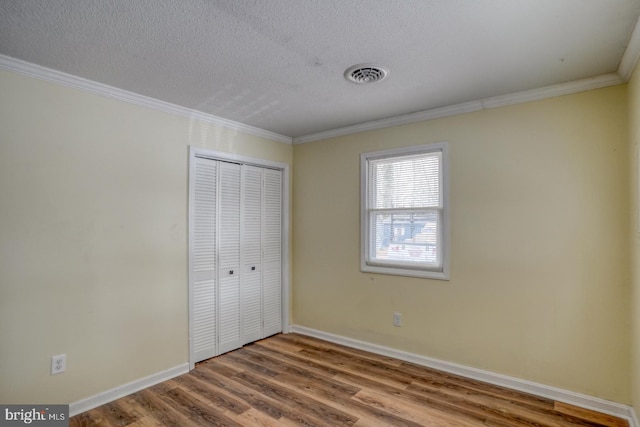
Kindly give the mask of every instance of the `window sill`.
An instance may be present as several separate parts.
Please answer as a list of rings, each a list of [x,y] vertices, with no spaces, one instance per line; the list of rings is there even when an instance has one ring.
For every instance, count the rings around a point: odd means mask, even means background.
[[[364,273],[372,273],[401,276],[431,279],[449,281],[449,276],[447,271],[433,271],[410,269],[400,267],[378,266],[363,264],[360,270]]]

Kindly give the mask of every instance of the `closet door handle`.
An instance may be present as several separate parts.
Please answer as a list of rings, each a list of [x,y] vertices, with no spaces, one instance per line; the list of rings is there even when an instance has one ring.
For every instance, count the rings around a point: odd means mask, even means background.
[[[254,266],[252,266],[251,269],[253,271],[257,268]]]
[[[233,269],[232,271],[231,269],[229,272],[230,275],[233,275],[234,273]]]

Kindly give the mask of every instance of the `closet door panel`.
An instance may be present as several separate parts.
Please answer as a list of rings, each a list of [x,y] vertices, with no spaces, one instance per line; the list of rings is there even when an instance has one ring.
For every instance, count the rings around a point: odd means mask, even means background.
[[[219,354],[232,350],[241,346],[241,320],[240,316],[241,304],[241,298],[240,285],[241,281],[240,258],[240,218],[241,166],[237,164],[220,162],[219,211],[219,289],[218,293],[219,299],[219,323],[218,334]]]
[[[262,208],[263,202],[262,179],[262,168],[251,166],[243,166],[243,217],[242,240],[243,262],[242,297],[242,330],[243,344],[255,341],[262,338],[262,265],[261,261],[262,253]]]
[[[282,332],[281,296],[282,276],[282,225],[282,172],[264,168],[264,198],[263,221],[263,235],[264,239],[263,248],[263,316],[264,322],[263,337]]]
[[[206,159],[196,159],[195,165],[192,222],[192,263],[191,267],[193,324],[192,337],[195,360],[200,361],[217,355],[216,336],[216,235],[217,193],[217,162]]]

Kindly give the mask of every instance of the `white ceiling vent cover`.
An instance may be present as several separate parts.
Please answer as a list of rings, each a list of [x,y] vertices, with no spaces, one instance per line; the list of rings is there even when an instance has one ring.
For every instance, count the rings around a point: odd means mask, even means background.
[[[359,64],[348,68],[344,74],[345,78],[350,81],[359,84],[372,83],[382,81],[388,74],[388,70],[381,66],[373,64]]]

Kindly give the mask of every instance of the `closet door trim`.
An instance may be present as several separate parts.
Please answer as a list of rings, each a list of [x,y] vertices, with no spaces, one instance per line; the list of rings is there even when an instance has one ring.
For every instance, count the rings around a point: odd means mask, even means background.
[[[189,322],[189,357],[190,369],[195,368],[195,355],[193,335],[194,321],[193,301],[194,279],[191,274],[193,270],[193,253],[194,231],[192,226],[193,222],[195,190],[195,163],[197,158],[201,158],[249,165],[278,170],[282,171],[282,259],[282,274],[281,303],[282,329],[283,333],[289,333],[290,329],[289,318],[290,294],[289,272],[290,268],[289,261],[289,225],[289,205],[290,201],[289,186],[289,168],[288,164],[229,153],[210,150],[190,146],[189,153],[189,186],[188,217],[188,281],[189,285],[188,296]]]

